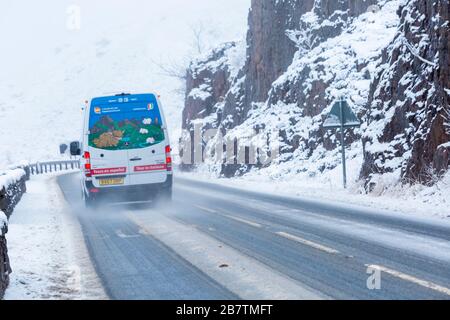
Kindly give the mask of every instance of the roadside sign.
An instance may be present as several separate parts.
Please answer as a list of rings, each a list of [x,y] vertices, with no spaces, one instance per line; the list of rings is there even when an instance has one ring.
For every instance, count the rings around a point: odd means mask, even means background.
[[[323,127],[328,129],[337,128],[341,128],[342,126],[345,128],[359,127],[362,124],[353,111],[350,107],[346,100],[341,99],[335,102],[327,118],[324,123]]]
[[[329,114],[324,122],[323,127],[327,129],[340,129],[341,133],[342,162],[343,166],[343,183],[345,189],[347,186],[346,168],[345,145],[345,141],[344,136],[346,128],[360,127],[361,123],[360,121],[347,102],[344,98],[342,98],[335,102]]]

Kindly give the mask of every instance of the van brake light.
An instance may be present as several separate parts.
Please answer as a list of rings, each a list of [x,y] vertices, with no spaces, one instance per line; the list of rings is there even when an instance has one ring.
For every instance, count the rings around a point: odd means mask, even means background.
[[[166,146],[165,150],[166,156],[166,163],[167,171],[172,171],[172,161],[171,152],[171,148],[170,146]]]
[[[85,176],[88,177],[92,177],[91,164],[91,160],[90,153],[88,152],[84,152],[85,166],[84,164],[85,170]]]

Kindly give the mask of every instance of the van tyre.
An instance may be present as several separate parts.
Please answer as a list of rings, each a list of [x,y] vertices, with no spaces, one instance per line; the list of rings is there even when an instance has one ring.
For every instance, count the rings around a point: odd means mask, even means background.
[[[89,198],[85,196],[84,199],[84,204],[86,208],[91,208],[92,204],[90,199]]]
[[[92,198],[87,196],[86,194],[84,197],[84,199],[85,207],[87,208],[91,208],[91,209],[96,207],[97,205],[96,200]]]
[[[159,203],[164,204],[171,203],[172,201],[172,188],[168,188],[163,190],[162,190],[159,195],[158,200]]]

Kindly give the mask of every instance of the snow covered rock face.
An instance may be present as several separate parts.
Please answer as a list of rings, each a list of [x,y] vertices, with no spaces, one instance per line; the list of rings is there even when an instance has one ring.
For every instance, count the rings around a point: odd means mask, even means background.
[[[27,175],[25,171],[21,169],[15,169],[2,172],[0,172],[0,298],[1,300],[9,283],[9,275],[11,272],[7,250],[7,242],[5,236],[7,229],[7,220],[10,216],[14,208],[20,200],[22,196],[26,191],[26,183]]]
[[[345,0],[341,1],[329,0],[307,0],[303,1],[287,0],[266,0],[262,1],[254,0],[249,16],[249,30],[247,36],[247,60],[233,91],[227,99],[224,108],[224,117],[228,118],[229,126],[234,127],[243,123],[247,118],[255,103],[266,102],[273,87],[273,82],[283,75],[291,64],[294,56],[302,55],[326,40],[341,34],[344,27],[355,17],[366,11],[371,5],[376,4],[378,0]],[[277,101],[279,95],[271,94],[271,102]]]
[[[240,68],[243,60],[241,56],[245,54],[245,48],[243,51],[243,43],[228,42],[219,47],[192,61],[187,71],[186,78],[186,89],[185,104],[182,115],[182,128],[184,132],[180,140],[180,154],[183,158],[184,154],[189,152],[193,156],[194,145],[184,144],[188,140],[193,141],[193,134],[195,126],[199,125],[203,131],[213,128],[217,128],[222,118],[222,114],[225,98],[230,89],[232,82]],[[185,161],[181,165],[184,170],[193,169],[193,158],[189,161]]]
[[[357,16],[366,11],[369,6],[377,3],[377,0],[305,0],[301,1],[289,0],[253,0],[249,18],[249,30],[247,36],[247,60],[241,74],[243,78],[241,91],[242,99],[228,99],[224,109],[224,114],[232,116],[234,126],[241,124],[246,118],[254,103],[265,102],[268,97],[274,81],[285,72],[292,62],[293,57],[299,50],[299,46],[305,49],[311,49],[321,42],[340,34],[351,18]],[[239,109],[236,114],[236,102],[240,102]],[[301,37],[306,33],[310,38]],[[311,19],[315,19],[315,24],[312,23]]]
[[[27,176],[26,172],[22,169],[16,169],[14,170],[7,170],[4,174],[0,175],[0,211],[4,213],[8,219],[12,213],[15,207],[19,202],[26,191],[26,182]]]
[[[0,237],[0,299],[2,299],[5,291],[9,283],[9,276],[8,276],[11,271],[9,260],[7,253],[7,245],[6,238],[1,236]]]
[[[345,94],[360,117],[365,114],[365,106],[368,100],[371,82],[375,75],[382,51],[392,40],[399,22],[397,11],[401,0],[350,0],[346,1],[324,0],[288,1],[265,0],[252,2],[252,9],[249,15],[249,30],[247,36],[247,49],[241,70],[229,81],[231,85],[223,101],[213,107],[220,111],[218,116],[211,114],[203,116],[203,126],[211,125],[230,137],[243,137],[251,130],[267,135],[267,141],[280,134],[280,155],[275,165],[301,159],[309,159],[309,165],[292,163],[290,167],[295,171],[308,172],[313,175],[335,167],[340,161],[339,153],[335,151],[337,138],[334,132],[322,130],[322,125],[334,99]],[[359,130],[347,134],[347,143],[352,143],[350,156],[362,155]],[[242,166],[222,166],[221,173],[230,176],[237,172],[243,173]],[[199,122],[199,118],[186,116],[182,124]],[[370,10],[377,3],[377,10]]]
[[[371,81],[383,49],[392,40],[398,21],[396,11],[400,1],[352,1],[346,2],[336,1],[328,4],[323,1],[315,3],[313,10],[300,17],[300,28],[296,30],[288,30],[287,34],[297,45],[297,51],[290,66],[272,85],[267,102],[263,104],[258,113],[267,114],[278,114],[269,122],[264,120],[266,129],[270,131],[280,130],[282,155],[281,162],[298,158],[310,160],[308,165],[295,167],[301,171],[308,171],[312,175],[335,167],[340,161],[335,150],[340,139],[340,133],[323,129],[322,125],[330,110],[334,100],[342,96],[346,97],[360,118],[364,115]],[[360,137],[359,130],[347,130],[346,143],[353,149],[352,154],[356,157]],[[254,121],[262,123],[256,117]],[[372,12],[371,7],[376,8]],[[378,4],[377,8],[372,6]]]
[[[267,99],[269,91],[273,81],[277,79],[286,69],[292,61],[292,57],[296,51],[296,45],[286,35],[286,30],[298,29],[300,18],[305,12],[312,10],[314,4],[314,0],[295,1],[262,0],[253,0],[251,6],[251,10],[249,14],[249,28],[247,36],[247,57],[245,66],[243,72],[245,79],[243,83],[244,94],[242,116],[236,119],[238,124],[244,119],[253,102],[263,102]],[[233,114],[235,107],[232,103],[227,103],[225,107],[225,113]]]
[[[394,39],[384,53],[383,60],[379,67],[379,73],[370,90],[367,119],[363,137],[366,147],[365,159],[361,174],[370,190],[374,187],[382,174],[390,174],[397,179],[402,178],[407,182],[411,181],[425,183],[430,183],[438,175],[443,173],[449,167],[450,139],[449,119],[450,71],[450,55],[449,51],[450,39],[449,0],[410,0],[399,11],[401,18],[400,28]]]
[[[215,106],[220,102],[224,100],[226,94],[230,88],[231,68],[228,62],[227,53],[236,48],[236,43],[227,43],[222,46],[213,50],[203,57],[198,58],[190,64],[187,74],[186,83],[186,88],[185,107],[183,111],[182,120],[183,121],[182,128],[186,129],[190,128],[192,120],[201,119],[219,111]]]

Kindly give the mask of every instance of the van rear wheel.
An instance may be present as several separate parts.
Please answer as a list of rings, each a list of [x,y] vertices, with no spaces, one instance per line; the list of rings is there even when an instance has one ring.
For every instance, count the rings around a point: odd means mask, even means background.
[[[164,204],[171,203],[172,201],[172,187],[164,189],[158,194],[158,203]]]
[[[84,200],[84,204],[86,208],[90,208],[92,205],[91,200],[87,197],[85,196]]]
[[[86,195],[84,195],[84,203],[86,208],[95,208],[97,205],[96,200],[91,197],[90,197]]]

